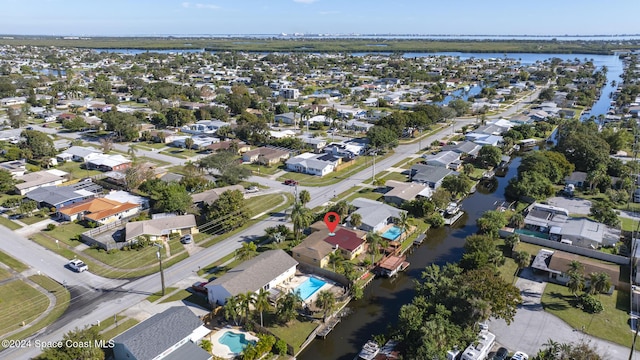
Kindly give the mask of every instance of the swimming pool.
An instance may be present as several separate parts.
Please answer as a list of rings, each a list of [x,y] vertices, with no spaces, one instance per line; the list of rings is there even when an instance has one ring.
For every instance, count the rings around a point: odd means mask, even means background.
[[[394,225],[384,233],[381,236],[386,239],[393,241],[397,239],[402,233],[402,229],[397,226]]]
[[[245,333],[236,333],[231,331],[227,331],[220,337],[218,341],[219,343],[228,346],[232,353],[239,354],[250,344],[255,344],[255,341],[247,340]]]
[[[296,287],[295,291],[299,293],[303,301],[308,299],[310,297],[322,287],[327,283],[323,281],[314,277],[310,277],[304,282],[297,287]]]

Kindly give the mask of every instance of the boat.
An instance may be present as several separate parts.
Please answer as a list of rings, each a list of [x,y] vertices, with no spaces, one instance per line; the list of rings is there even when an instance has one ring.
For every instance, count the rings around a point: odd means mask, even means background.
[[[477,190],[477,186],[474,184],[469,191],[469,194],[474,194]]]
[[[490,170],[486,171],[482,174],[482,179],[484,180],[491,179],[495,176],[495,172]]]
[[[372,360],[377,356],[380,351],[380,349],[379,345],[375,342],[370,340],[363,346],[361,350],[358,354],[354,359],[355,360]]]
[[[450,202],[445,210],[445,215],[453,216],[459,212],[460,212],[460,208],[459,204],[455,202]]]
[[[468,86],[464,86],[464,88],[463,88],[465,92],[469,92],[470,90],[470,86],[466,85]]]

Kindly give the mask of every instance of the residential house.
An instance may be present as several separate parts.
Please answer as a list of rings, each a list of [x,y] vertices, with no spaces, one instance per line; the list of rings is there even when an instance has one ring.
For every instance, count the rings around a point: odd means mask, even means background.
[[[0,163],[0,169],[8,171],[14,178],[16,177],[20,177],[24,175],[26,171],[26,162],[23,158],[23,160],[17,160],[4,162]]]
[[[329,262],[329,256],[337,250],[335,246],[325,241],[329,232],[325,225],[314,231],[309,235],[298,245],[291,249],[293,258],[301,263],[314,266],[321,268],[325,268]]]
[[[460,159],[460,154],[456,152],[452,151],[442,151],[436,154],[428,155],[424,156],[426,164],[429,165],[446,168],[453,170],[457,170],[457,167],[453,164],[457,164]]]
[[[359,156],[364,155],[367,147],[365,143],[353,141],[347,141],[349,142],[333,143],[326,146],[323,150],[324,152],[329,153],[335,156],[345,157],[349,158],[353,158]]]
[[[212,152],[216,152],[226,150],[230,150],[235,147],[238,154],[244,153],[250,150],[250,146],[243,141],[231,140],[226,140],[224,141],[216,142],[206,146],[206,150]]]
[[[215,143],[219,142],[219,138],[212,137],[205,135],[196,135],[192,136],[186,136],[178,138],[171,143],[172,146],[182,148],[186,148],[187,139],[191,139],[192,142],[191,149],[198,150],[202,150]]]
[[[90,221],[98,225],[103,225],[114,222],[118,220],[132,216],[138,213],[141,210],[139,204],[131,203],[121,203],[117,201],[103,198],[93,198],[62,207],[59,211],[59,213],[65,221],[86,220]]]
[[[432,194],[432,190],[428,185],[412,182],[403,182],[392,180],[388,180],[385,185],[392,189],[385,193],[384,198],[385,202],[392,203],[398,205],[402,205],[402,203],[413,200],[420,196],[430,198]]]
[[[187,306],[174,306],[140,323],[114,338],[114,346],[113,351],[115,359],[139,360],[168,359],[212,360],[212,355],[201,348],[198,343],[202,338],[211,332],[195,314]]]
[[[441,148],[444,151],[452,151],[461,155],[462,156],[468,156],[474,159],[478,154],[482,146],[473,142],[469,141],[464,141],[459,143],[451,145],[447,145]]]
[[[85,162],[86,168],[90,170],[99,170],[104,172],[111,171],[121,171],[125,170],[131,166],[132,162],[128,159],[121,155],[117,154],[98,154],[95,156],[91,157],[91,159]]]
[[[87,181],[83,181],[67,186],[46,186],[35,189],[25,194],[25,197],[36,202],[40,208],[55,209],[56,213],[61,208],[96,196],[102,192],[102,187],[89,180]]]
[[[278,292],[278,285],[293,278],[295,275],[298,262],[281,249],[266,251],[251,259],[243,262],[224,275],[207,284],[205,287],[207,289],[208,299],[211,304],[225,305],[227,299],[231,297],[249,292],[257,292],[262,289],[269,291],[273,293]]]
[[[379,232],[387,225],[393,223],[399,219],[401,214],[407,212],[380,202],[365,198],[356,198],[350,204],[357,208],[356,213],[361,214],[362,222],[358,229],[369,232],[367,231]]]
[[[411,167],[410,172],[410,178],[412,182],[420,183],[428,185],[431,189],[438,189],[441,185],[444,178],[449,175],[456,174],[457,173],[448,168],[437,166],[420,164],[416,164]]]
[[[573,185],[577,188],[583,188],[587,183],[586,178],[587,180],[587,173],[578,171],[575,171],[568,176],[564,178],[565,184],[566,185]]]
[[[557,250],[540,249],[533,262],[531,267],[536,270],[548,273],[549,279],[562,284],[566,284],[570,278],[568,275],[570,268],[571,261],[576,261],[583,265],[583,273],[587,278],[590,274],[603,272],[609,275],[612,286],[617,287],[619,283],[620,271],[620,266],[616,264],[609,264],[586,257]]]
[[[281,96],[285,99],[297,99],[300,95],[300,93],[298,89],[292,88],[281,88],[279,91],[280,96]]]
[[[290,138],[294,137],[296,134],[296,132],[292,130],[287,129],[279,131],[271,130],[269,132],[270,137],[277,139]]]
[[[289,125],[295,124],[300,122],[301,116],[300,114],[291,112],[286,112],[288,113],[279,114],[275,115],[274,120],[278,123],[291,124]]]
[[[619,241],[621,236],[620,230],[608,227],[604,224],[596,222],[586,218],[575,218],[569,217],[569,213],[567,209],[541,204],[533,204],[526,216],[524,222],[527,229],[541,233],[541,235],[552,241],[562,242],[576,246],[595,249],[604,246],[609,246],[613,245]]]
[[[192,194],[192,200],[195,205],[202,207],[205,205],[210,205],[216,201],[224,192],[229,191],[237,190],[244,193],[245,189],[242,185],[232,185],[230,186],[216,188],[207,190],[200,193]]]
[[[17,181],[23,181],[15,185],[15,190],[17,194],[23,195],[38,188],[46,186],[54,186],[59,185],[66,181],[66,177],[63,177],[64,172],[53,170],[45,170],[36,172],[28,173],[22,176],[15,177]]]
[[[345,127],[347,130],[351,130],[359,132],[368,132],[374,125],[370,123],[362,121],[355,119],[353,119],[346,122]]]
[[[342,159],[338,157],[334,157],[333,155],[324,153],[319,154],[309,153],[303,153],[287,160],[286,163],[287,170],[297,172],[319,176],[324,176],[334,171],[337,166],[341,164]]]
[[[130,241],[139,236],[149,236],[152,241],[167,237],[171,234],[176,233],[180,235],[190,234],[194,234],[198,232],[195,217],[192,213],[187,215],[169,216],[156,218],[149,220],[130,222],[126,224],[125,231],[125,241]]]
[[[267,147],[261,147],[256,149],[248,151],[243,154],[243,162],[257,163],[270,166],[279,164],[281,162],[289,158],[290,152],[286,150],[279,149]]]
[[[79,162],[86,162],[96,157],[97,155],[102,154],[102,151],[92,148],[85,147],[79,146],[71,146],[63,152],[57,155],[56,156],[57,161],[60,162],[74,161]]]
[[[309,146],[313,149],[314,153],[318,153],[322,151],[327,144],[326,140],[320,137],[313,138],[311,137],[301,137],[301,139],[305,145]]]
[[[231,125],[226,122],[219,120],[201,120],[193,124],[184,126],[181,130],[186,133],[199,134],[212,134],[222,127],[229,126]]]
[[[340,252],[343,257],[348,260],[352,260],[361,254],[366,250],[366,232],[362,231],[347,229],[341,227],[334,231],[334,235],[329,236],[325,236],[324,241]]]

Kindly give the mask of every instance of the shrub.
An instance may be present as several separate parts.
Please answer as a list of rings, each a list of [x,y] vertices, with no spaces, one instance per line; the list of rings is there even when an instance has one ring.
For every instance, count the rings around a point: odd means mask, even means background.
[[[46,231],[51,231],[55,229],[56,227],[56,225],[51,223],[46,226]]]
[[[580,298],[580,304],[582,309],[587,312],[593,314],[603,312],[604,308],[602,304],[599,300],[592,296],[587,294],[583,294]]]
[[[274,345],[276,353],[279,355],[286,355],[287,351],[287,346],[286,342],[281,339],[278,339]]]

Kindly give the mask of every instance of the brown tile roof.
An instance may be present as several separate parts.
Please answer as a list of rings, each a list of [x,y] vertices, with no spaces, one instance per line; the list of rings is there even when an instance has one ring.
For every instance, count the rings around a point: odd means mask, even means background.
[[[588,278],[591,273],[605,272],[610,276],[611,284],[617,286],[619,282],[620,270],[620,266],[613,264],[606,264],[594,259],[586,258],[586,257],[560,251],[555,251],[551,257],[548,268],[566,273],[569,269],[569,264],[574,260],[580,262],[584,267],[584,275]]]
[[[104,198],[96,198],[84,201],[59,209],[61,213],[68,215],[74,215],[80,213],[88,213],[85,217],[98,222],[100,220],[116,214],[130,210],[139,206],[138,204],[130,203],[120,203],[120,202]]]

